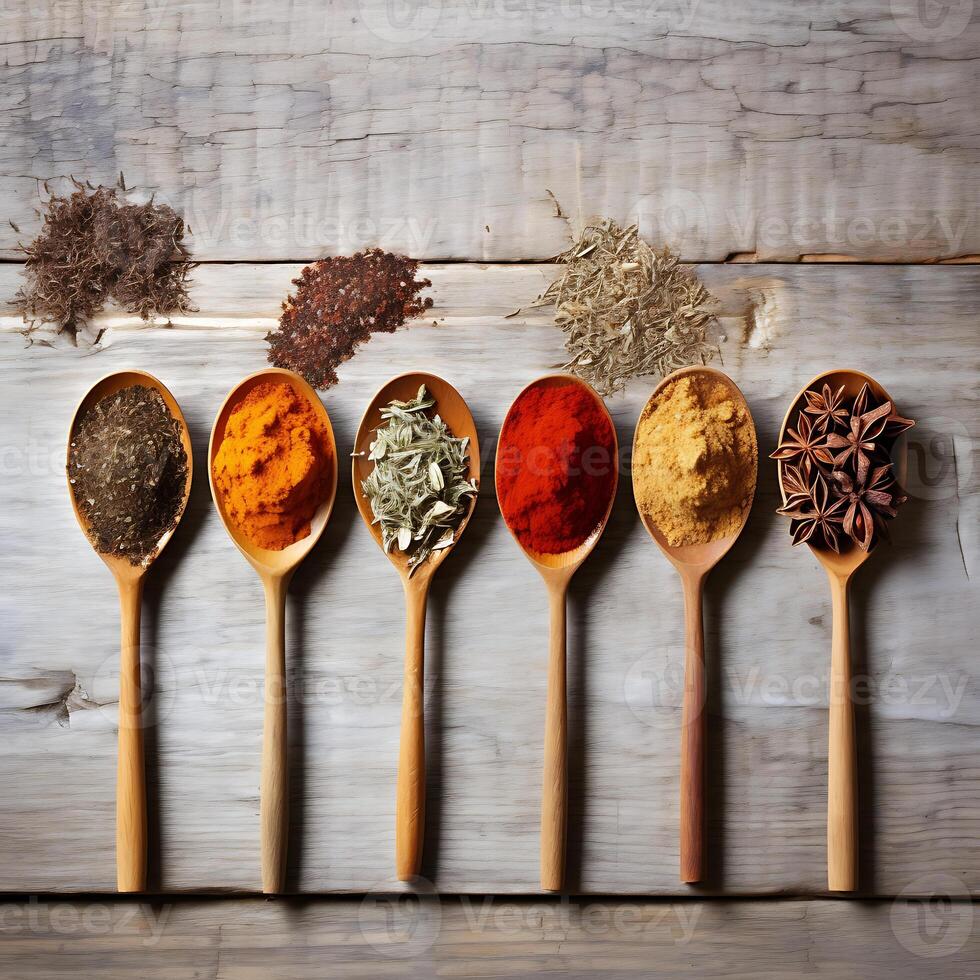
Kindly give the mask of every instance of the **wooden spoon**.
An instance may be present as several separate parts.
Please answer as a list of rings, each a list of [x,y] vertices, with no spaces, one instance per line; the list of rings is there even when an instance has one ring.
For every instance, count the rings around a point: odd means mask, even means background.
[[[738,529],[732,534],[704,544],[672,546],[647,514],[639,510],[644,526],[679,573],[683,587],[685,603],[685,683],[682,707],[680,821],[680,879],[688,884],[701,881],[704,875],[704,791],[706,720],[705,702],[706,697],[702,606],[705,581],[710,571],[732,547],[747,522],[755,490],[755,481],[743,512]],[[733,399],[742,405],[750,421],[752,416],[744,397],[735,383],[723,372],[711,368],[695,366],[677,370],[662,380],[651,396],[641,416],[669,385],[682,377],[691,376],[718,381],[727,386]],[[634,460],[638,448],[635,434],[633,446]],[[755,443],[755,426],[752,422],[752,436]]]
[[[811,550],[827,572],[831,588],[833,617],[829,712],[827,846],[828,890],[833,891],[854,891],[857,887],[858,872],[857,807],[857,763],[853,704],[851,700],[851,669],[849,639],[848,593],[851,576],[871,555],[855,545],[839,554],[824,546],[808,542]],[[788,425],[794,424],[798,410],[803,406],[806,391],[828,384],[833,391],[843,385],[846,396],[854,398],[866,382],[875,398],[884,401],[892,401],[885,389],[869,375],[855,370],[834,370],[817,376],[799,392],[786,414],[780,432],[780,444]],[[904,466],[905,441],[899,438],[894,449],[896,471]],[[780,489],[784,502],[788,499],[783,484],[783,467],[781,463],[778,467]]]
[[[262,888],[265,894],[280,893],[284,886],[288,838],[287,704],[285,668],[285,603],[288,584],[297,566],[310,553],[326,526],[335,500],[337,484],[337,449],[330,419],[314,389],[299,375],[285,369],[271,368],[250,375],[233,388],[220,408],[212,429],[209,445],[209,480],[213,499],[226,530],[239,550],[258,573],[264,587],[266,611],[266,638],[265,695],[260,807]],[[222,497],[214,485],[213,463],[224,438],[228,417],[252,389],[262,383],[289,383],[318,413],[327,431],[333,462],[329,488],[312,518],[310,533],[282,550],[274,551],[255,546],[225,513]]]
[[[387,556],[401,577],[406,601],[406,651],[400,745],[396,798],[396,872],[399,880],[407,881],[419,875],[423,848],[425,797],[424,680],[424,647],[426,604],[432,577],[458,542],[474,510],[477,497],[473,494],[469,510],[458,527],[453,545],[434,552],[409,576],[408,555],[394,548]],[[432,374],[413,372],[395,377],[379,390],[367,408],[356,435],[352,468],[352,477],[357,505],[364,522],[383,551],[380,525],[375,524],[370,502],[360,487],[375,466],[368,456],[375,429],[384,423],[380,413],[392,400],[411,401],[423,384],[436,403],[432,411],[440,415],[454,436],[469,439],[469,477],[479,481],[480,461],[476,427],[467,404],[451,384]]]
[[[133,565],[126,558],[97,552],[114,576],[118,588],[121,610],[121,638],[116,809],[116,846],[117,888],[119,892],[140,892],[146,889],[147,822],[142,716],[140,653],[140,613],[144,575],[176,531],[176,526],[161,537],[153,554],[140,565]],[[192,446],[185,419],[173,395],[158,379],[143,371],[122,371],[105,376],[91,388],[76,408],[69,431],[67,456],[69,461],[77,425],[92,406],[105,397],[137,384],[156,389],[179,425],[181,438],[187,457],[185,486],[177,520],[178,524],[185,510],[192,482]],[[69,476],[70,499],[78,523],[89,538],[89,522],[80,510]]]
[[[532,387],[554,387],[577,384],[587,391],[609,420],[612,432],[614,477],[607,509],[600,524],[588,538],[575,549],[560,554],[548,554],[530,550],[511,532],[520,547],[543,579],[549,596],[550,626],[541,820],[540,876],[542,890],[560,892],[564,883],[567,818],[567,701],[566,678],[566,607],[568,586],[572,577],[593,550],[607,525],[612,510],[618,484],[618,443],[614,424],[603,401],[589,384],[571,375],[553,374],[538,379],[523,389],[508,412],[508,416],[522,396]],[[500,445],[498,441],[495,471],[499,482],[501,472]]]

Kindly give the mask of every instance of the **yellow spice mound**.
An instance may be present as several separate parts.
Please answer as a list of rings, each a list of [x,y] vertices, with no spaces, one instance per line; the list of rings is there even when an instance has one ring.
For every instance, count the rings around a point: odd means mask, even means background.
[[[752,420],[740,402],[732,398],[726,384],[714,379],[685,376],[670,384],[645,411],[639,422],[633,464],[634,491],[639,508],[660,530],[672,547],[705,543],[737,532],[743,510],[754,492],[757,467],[757,448]]]

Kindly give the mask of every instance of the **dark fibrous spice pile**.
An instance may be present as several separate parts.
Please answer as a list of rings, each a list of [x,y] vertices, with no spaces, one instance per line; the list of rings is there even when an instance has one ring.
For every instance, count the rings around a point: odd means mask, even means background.
[[[134,385],[100,399],[79,419],[70,444],[68,472],[77,506],[87,521],[93,545],[100,553],[123,557],[138,566],[155,553],[161,537],[175,527],[183,508],[188,462],[181,436],[181,426],[157,391],[147,386]]]
[[[433,299],[418,296],[422,289],[432,285],[429,279],[416,279],[418,261],[372,248],[354,255],[327,258],[308,265],[293,283],[297,291],[286,299],[278,328],[267,335],[269,360],[273,365],[294,370],[318,388],[326,388],[338,382],[336,368],[352,356],[357,347],[375,333],[392,333],[410,319],[420,316],[433,305]]]
[[[74,191],[65,197],[50,193],[42,211],[43,227],[36,239],[22,249],[26,257],[24,276],[26,281],[14,299],[15,306],[28,323],[28,334],[40,323],[51,323],[74,336],[112,299],[121,309],[147,319],[151,316],[189,312],[188,280],[192,265],[186,261],[189,253],[183,241],[186,228],[183,219],[169,206],[152,202],[133,204],[125,200],[126,189],[121,178],[118,188],[94,187],[73,180]]]

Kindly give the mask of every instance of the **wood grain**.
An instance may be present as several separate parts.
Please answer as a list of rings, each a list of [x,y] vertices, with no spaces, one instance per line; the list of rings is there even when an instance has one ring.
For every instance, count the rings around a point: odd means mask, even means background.
[[[980,971],[980,948],[972,905],[931,906],[919,902],[737,901],[571,901],[480,897],[423,901],[373,894],[361,899],[278,902],[245,899],[142,904],[85,900],[0,904],[0,970],[4,975],[51,980],[81,976],[158,980],[251,980],[272,975],[292,978],[509,977],[522,978],[545,972],[568,978],[689,977],[693,974],[730,980],[753,980],[761,976],[850,980],[858,969],[865,980],[927,975],[943,980],[974,976]]]
[[[980,887],[980,789],[975,750],[980,711],[975,682],[980,471],[977,465],[980,270],[969,267],[820,266],[704,266],[699,270],[721,303],[723,365],[743,389],[757,423],[762,461],[757,505],[739,542],[707,583],[705,615],[709,760],[707,809],[712,893],[822,893],[826,887],[827,687],[832,616],[825,575],[810,554],[790,547],[785,525],[773,513],[778,497],[774,468],[766,464],[787,405],[807,378],[841,361],[873,373],[915,419],[907,482],[912,498],[895,527],[895,541],[854,580],[851,644],[864,702],[858,707],[862,886],[867,894],[929,893],[929,874],[948,874],[974,894]],[[97,376],[124,366],[152,367],[182,404],[201,460],[214,414],[229,386],[264,363],[263,340],[296,266],[198,268],[194,293],[202,312],[162,329],[111,316],[100,349],[26,347],[12,316],[0,316],[0,464],[0,664],[0,890],[112,891],[113,811],[118,650],[117,617],[111,579],[74,524],[63,477],[64,440],[73,405]],[[536,572],[518,551],[497,512],[486,472],[472,524],[431,591],[427,631],[428,836],[422,873],[443,892],[536,892],[548,608]],[[147,580],[143,619],[144,670],[154,678],[146,733],[152,887],[167,890],[257,890],[264,608],[261,587],[225,535],[199,472],[183,524]],[[594,893],[677,893],[678,775],[684,607],[673,570],[646,539],[624,479],[608,530],[569,590],[569,889]],[[287,889],[363,892],[390,880],[403,656],[401,591],[341,485],[330,527],[293,580],[287,624],[290,689],[291,836]],[[436,302],[431,318],[370,342],[342,369],[340,385],[325,394],[341,456],[350,450],[360,415],[379,383],[400,369],[429,369],[454,382],[473,410],[487,460],[506,407],[524,384],[561,364],[561,342],[546,310],[503,318],[538,293],[554,270],[545,266],[427,266]],[[625,446],[652,380],[608,402]],[[0,296],[14,292],[17,269],[0,266]]]
[[[980,23],[974,3],[926,6],[907,0],[757,2],[735,6],[722,0],[679,0],[675,3],[535,3],[339,0],[325,7],[317,0],[183,0],[178,6],[154,0],[60,0],[56,3],[4,4],[0,16],[0,198],[4,203],[0,256],[12,257],[19,236],[5,221],[10,217],[29,238],[37,226],[38,181],[72,175],[112,184],[121,170],[129,183],[178,207],[191,225],[195,255],[205,259],[293,260],[377,244],[429,259],[511,260],[548,258],[566,245],[566,228],[546,191],[551,190],[571,216],[596,213],[639,222],[651,241],[670,243],[690,260],[852,257],[889,261],[977,256],[980,251],[980,106],[976,97]]]

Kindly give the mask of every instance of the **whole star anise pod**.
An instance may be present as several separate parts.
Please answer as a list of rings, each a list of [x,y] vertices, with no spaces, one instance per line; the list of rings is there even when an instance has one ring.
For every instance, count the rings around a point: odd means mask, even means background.
[[[793,519],[792,532],[794,545],[809,541],[816,544],[819,538],[836,553],[840,553],[839,531],[842,527],[847,499],[843,497],[832,498],[828,485],[820,472],[816,470],[813,483],[808,492],[795,494],[777,512]]]
[[[833,457],[828,448],[828,443],[823,440],[823,436],[812,423],[809,416],[800,411],[797,420],[797,429],[787,427],[785,436],[770,457],[785,463],[796,459],[804,474],[809,474],[812,469],[822,463],[829,465],[833,464]]]
[[[897,485],[891,477],[891,464],[884,464],[871,471],[866,483],[862,484],[845,471],[836,469],[832,475],[848,505],[843,521],[843,530],[864,551],[869,551],[873,542],[875,527],[885,533],[885,517],[894,518],[897,513],[897,506],[904,502],[906,497],[898,491]]]
[[[876,442],[884,432],[887,418],[892,411],[892,405],[890,401],[870,410],[866,410],[866,403],[862,398],[867,388],[866,384],[855,403],[851,416],[849,430],[845,436],[834,432],[827,436],[826,447],[840,451],[831,455],[833,464],[836,469],[841,468],[852,459],[858,484],[864,484],[871,464],[871,455],[876,451]]]
[[[839,425],[846,426],[849,418],[849,410],[843,405],[844,385],[841,386],[833,393],[829,385],[825,383],[820,392],[808,390],[804,393],[808,404],[803,408],[803,412],[814,416],[814,425],[821,432],[827,432],[828,428],[833,429]]]

